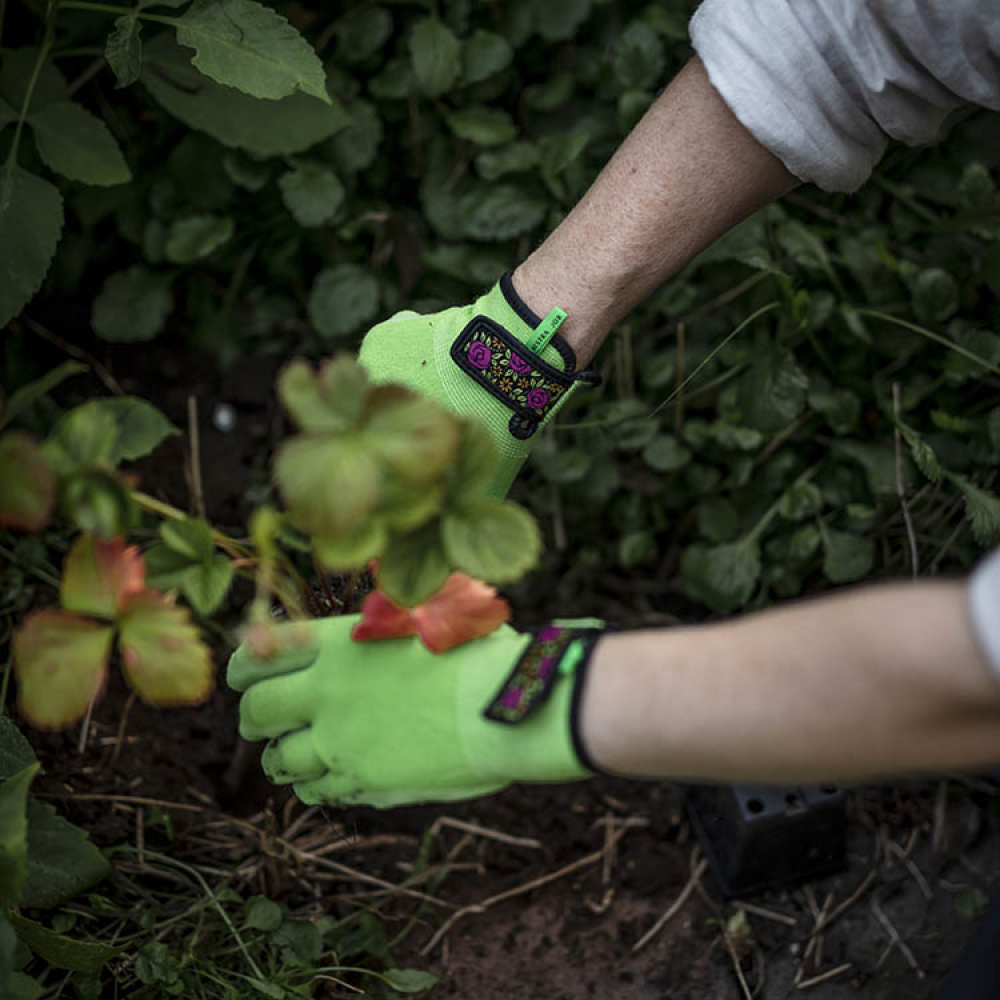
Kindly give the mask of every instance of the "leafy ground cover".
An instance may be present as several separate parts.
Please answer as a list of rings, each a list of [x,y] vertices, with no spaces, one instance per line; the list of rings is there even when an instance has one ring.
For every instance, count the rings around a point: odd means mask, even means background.
[[[273,386],[284,360],[355,349],[365,327],[404,305],[427,311],[467,301],[525,254],[568,209],[672,72],[688,57],[684,24],[693,6],[626,2],[362,4],[338,12],[298,3],[265,8],[248,0],[143,3],[134,8],[68,2],[0,6],[0,241],[17,265],[0,276],[4,405],[0,466],[33,471],[28,499],[0,491],[17,524],[0,530],[0,614],[5,642],[30,613],[53,604],[76,529],[127,537],[221,664],[255,589],[232,565],[249,555],[251,511],[278,499],[269,468],[291,429]],[[46,773],[19,749],[4,774],[6,802],[54,803],[110,855],[113,876],[48,912],[19,897],[31,921],[0,924],[0,969],[14,968],[20,995],[399,995],[434,985],[432,995],[603,996],[775,997],[814,978],[813,996],[930,996],[1000,872],[996,796],[973,778],[853,793],[851,868],[835,880],[745,904],[719,904],[701,876],[674,788],[618,782],[510,793],[455,809],[308,811],[264,785],[251,752],[237,747],[233,695],[218,689],[202,708],[158,712],[133,699],[113,670],[105,698],[72,735],[28,734]],[[597,361],[606,380],[547,431],[513,495],[543,525],[544,549],[535,574],[506,589],[521,625],[560,615],[597,615],[626,626],[696,620],[868,578],[964,571],[1000,534],[997,470],[1000,459],[1000,146],[996,116],[971,114],[934,150],[892,149],[869,186],[851,198],[803,189],[737,228],[620,325]],[[322,614],[360,596],[360,578],[330,579],[291,543],[287,559],[313,588],[311,611]],[[128,611],[118,604],[85,609],[104,638],[127,634]],[[166,504],[197,517],[191,534],[162,532],[155,514]],[[633,953],[643,934],[686,891],[685,903],[654,941]],[[95,452],[81,431],[110,420],[115,428]],[[61,484],[56,522],[49,483],[35,441]],[[0,844],[25,842],[24,830],[1,828]],[[8,651],[0,703],[13,701]]]

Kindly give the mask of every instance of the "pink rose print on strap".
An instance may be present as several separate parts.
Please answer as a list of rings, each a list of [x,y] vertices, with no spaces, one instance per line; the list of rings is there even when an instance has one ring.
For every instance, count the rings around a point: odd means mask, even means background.
[[[519,373],[523,374],[531,371],[531,365],[516,353],[512,353],[509,362],[510,368]]]
[[[543,409],[549,400],[549,393],[544,389],[540,388],[536,388],[529,391],[526,396],[526,401],[528,406],[537,409]]]
[[[468,350],[468,357],[471,364],[480,369],[485,369],[489,366],[492,359],[492,350],[484,343],[478,340],[471,343]]]

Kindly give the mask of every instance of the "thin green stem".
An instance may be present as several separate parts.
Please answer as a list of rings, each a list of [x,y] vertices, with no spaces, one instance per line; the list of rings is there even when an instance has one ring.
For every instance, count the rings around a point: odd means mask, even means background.
[[[60,587],[60,580],[54,576],[43,570],[28,563],[21,561],[14,553],[0,545],[0,554],[11,563],[17,566],[35,576],[43,582],[56,588]]]
[[[75,9],[103,13],[120,16],[129,15],[149,21],[170,25],[176,25],[180,19],[168,16],[151,14],[131,8],[108,4],[89,2],[89,0],[62,0],[58,5],[59,9]]]
[[[907,329],[950,349],[995,375],[1000,375],[1000,368],[984,358],[941,335],[911,322],[876,310],[866,309],[856,309],[855,312],[860,316],[866,316]]]
[[[819,467],[819,463],[816,463],[802,472],[787,489],[782,492],[752,528],[744,535],[742,540],[758,540],[773,520],[779,511],[783,495],[790,490],[810,480],[815,474]]]
[[[0,715],[6,715],[6,702],[10,678],[12,671],[12,658],[8,657],[4,665],[2,680],[0,680]]]
[[[141,509],[170,520],[185,520],[189,515],[175,507],[140,491],[132,491],[131,497]],[[234,558],[252,558],[252,549],[238,542],[212,526],[211,531],[213,539],[218,547]]]

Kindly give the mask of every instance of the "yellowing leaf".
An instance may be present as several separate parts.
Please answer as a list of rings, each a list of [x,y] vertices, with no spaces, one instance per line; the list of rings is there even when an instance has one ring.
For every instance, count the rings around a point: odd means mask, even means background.
[[[208,648],[204,644],[186,609],[177,606],[166,596],[153,591],[145,591],[131,597],[122,612],[120,623],[120,644],[123,668],[127,680],[143,701],[160,706],[193,705],[205,701],[214,687],[213,666]]]
[[[113,633],[112,628],[66,612],[47,609],[31,614],[14,635],[13,646],[15,675],[19,685],[19,710],[34,726],[49,729],[65,729],[82,718],[91,702],[102,692],[107,676],[107,664]]]
[[[53,474],[39,445],[29,435],[15,430],[0,437],[0,525],[30,531],[39,531],[49,522],[55,500],[55,482]]]
[[[60,594],[63,607],[68,611],[99,616],[111,620],[116,619],[122,607],[130,596],[143,590],[145,585],[145,564],[141,553],[137,546],[127,546],[121,537],[105,541],[89,534],[83,534],[78,537],[65,560]]]

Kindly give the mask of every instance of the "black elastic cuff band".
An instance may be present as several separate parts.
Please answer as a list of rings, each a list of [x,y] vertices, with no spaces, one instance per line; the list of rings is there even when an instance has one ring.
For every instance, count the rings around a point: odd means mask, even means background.
[[[511,309],[526,323],[534,330],[543,320],[521,298],[513,287],[512,272],[507,272],[500,278],[499,285],[501,292]],[[574,351],[561,335],[555,333],[549,343],[559,354],[564,364],[564,371],[568,373],[575,372],[577,365],[577,359]]]
[[[586,683],[593,653],[601,636],[600,633],[590,641],[583,657],[574,669],[574,683],[569,712],[569,727],[573,749],[581,766],[594,774],[612,777],[617,777],[596,764],[584,745],[580,727],[580,716]]]

